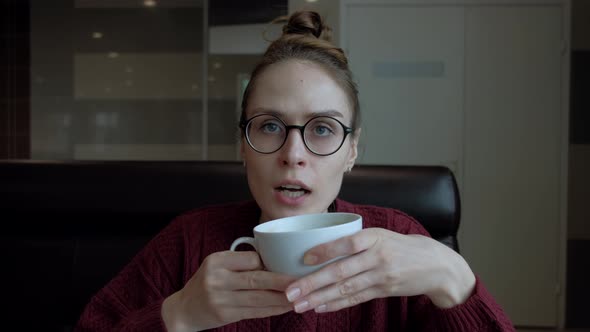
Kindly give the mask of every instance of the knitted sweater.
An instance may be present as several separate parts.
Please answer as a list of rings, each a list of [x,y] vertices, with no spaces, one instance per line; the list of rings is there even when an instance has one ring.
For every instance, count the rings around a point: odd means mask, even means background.
[[[161,306],[164,299],[181,288],[197,270],[205,258],[212,253],[228,249],[234,239],[243,236],[251,236],[253,227],[259,223],[260,211],[255,202],[249,201],[201,208],[191,211],[176,218],[143,248],[123,270],[89,301],[74,331],[166,331],[161,315]],[[478,277],[474,291],[465,303],[449,309],[439,309],[426,296],[396,297],[377,299],[335,312],[318,314],[311,310],[300,315],[293,311],[277,316],[259,319],[244,320],[214,329],[214,331],[272,331],[277,330],[300,331],[480,331],[515,331],[510,320],[483,285]],[[335,201],[335,211],[357,213],[363,217],[363,228],[378,227],[405,234],[429,234],[419,223],[407,215],[394,209],[356,205],[340,200]]]

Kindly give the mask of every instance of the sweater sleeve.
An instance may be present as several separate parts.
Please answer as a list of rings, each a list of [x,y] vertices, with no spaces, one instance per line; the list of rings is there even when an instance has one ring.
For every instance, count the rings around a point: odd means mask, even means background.
[[[476,282],[474,290],[466,302],[451,308],[445,309],[440,308],[433,304],[427,296],[423,295],[408,298],[408,321],[412,331],[487,332],[507,332],[515,330],[509,318],[485,287],[480,279],[476,274]],[[395,228],[401,228],[401,232],[407,234],[419,234],[431,237],[421,224],[411,217],[400,212],[396,211],[389,220],[395,224]]]
[[[439,308],[432,303],[428,297],[423,295],[410,298],[408,301],[409,309],[409,321],[417,325],[412,330],[424,331],[483,332],[505,332],[516,331],[508,317],[486,289],[480,279],[476,275],[476,284],[473,292],[466,302],[454,307],[447,309]],[[429,320],[424,318],[429,316]]]
[[[84,310],[74,331],[166,331],[161,315],[161,307],[164,299],[182,287],[184,259],[184,237],[182,219],[178,218],[171,223],[158,234],[133,258],[129,264],[92,298]]]

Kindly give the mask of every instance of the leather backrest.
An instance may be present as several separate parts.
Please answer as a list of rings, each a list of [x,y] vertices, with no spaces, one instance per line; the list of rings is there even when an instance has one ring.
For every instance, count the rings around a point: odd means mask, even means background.
[[[210,204],[251,199],[243,166],[239,162],[99,161],[0,161],[0,208],[3,230],[0,236],[0,248],[4,265],[2,283],[9,286],[4,295],[11,300],[12,311],[6,314],[7,319],[26,329],[37,328],[67,330],[73,326],[90,297],[115,275],[145,243],[176,216],[191,209]],[[453,174],[446,168],[426,166],[374,166],[360,165],[345,176],[339,197],[354,203],[369,204],[397,208],[413,216],[438,240],[458,251],[457,234],[460,217],[459,195]]]
[[[0,161],[0,208],[3,212],[23,216],[35,215],[42,218],[63,215],[85,215],[91,221],[70,223],[69,219],[57,219],[50,223],[43,223],[32,229],[26,227],[27,232],[77,233],[108,232],[128,233],[150,233],[162,227],[173,217],[185,211],[209,204],[251,199],[243,166],[237,162],[60,162],[26,161]],[[339,197],[354,203],[370,204],[400,209],[414,217],[437,239],[442,240],[456,236],[460,219],[460,200],[454,176],[447,168],[435,166],[378,166],[360,165],[345,175]],[[118,229],[108,229],[109,225],[125,216],[129,217],[125,224],[116,223]],[[19,232],[19,225],[7,230]],[[457,249],[456,243],[449,243],[453,248]],[[114,219],[105,217],[122,216]],[[148,216],[148,224],[143,218]]]
[[[358,166],[353,171],[345,176],[339,197],[355,203],[375,205],[396,208],[410,215],[420,222],[434,238],[459,252],[457,236],[460,220],[460,199],[456,181],[452,172],[447,167],[431,166]]]

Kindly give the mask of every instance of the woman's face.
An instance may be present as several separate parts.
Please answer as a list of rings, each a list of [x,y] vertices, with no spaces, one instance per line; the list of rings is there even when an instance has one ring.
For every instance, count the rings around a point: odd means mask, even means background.
[[[339,192],[344,172],[353,165],[357,155],[357,138],[353,135],[348,135],[341,148],[334,154],[327,156],[317,156],[305,147],[300,130],[290,130],[285,143],[278,151],[270,154],[262,154],[252,149],[243,138],[241,145],[242,155],[245,160],[249,187],[262,212],[261,222],[294,215],[325,212]],[[304,125],[310,118],[320,115],[332,116],[347,126],[351,126],[353,116],[350,103],[344,91],[323,68],[314,63],[294,60],[288,60],[268,67],[260,74],[250,95],[246,112],[246,120],[260,114],[275,113],[286,125]]]

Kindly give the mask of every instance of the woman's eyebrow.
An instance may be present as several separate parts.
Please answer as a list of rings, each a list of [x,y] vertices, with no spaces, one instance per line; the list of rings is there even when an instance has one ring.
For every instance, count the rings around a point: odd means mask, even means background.
[[[342,113],[336,110],[322,110],[320,111],[316,111],[305,113],[305,116],[309,118],[313,117],[322,116],[327,116],[343,118],[344,117]],[[285,113],[277,110],[266,108],[257,108],[252,111],[253,115],[263,114],[267,114],[276,116],[280,118],[285,116]]]
[[[265,108],[257,108],[252,111],[253,115],[266,114],[273,115],[279,117],[283,116],[285,114],[281,112],[276,110]]]
[[[339,117],[342,118],[344,117],[342,113],[336,110],[322,110],[324,111],[319,111],[311,112],[309,115],[310,117],[323,116]]]

